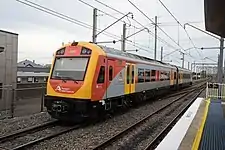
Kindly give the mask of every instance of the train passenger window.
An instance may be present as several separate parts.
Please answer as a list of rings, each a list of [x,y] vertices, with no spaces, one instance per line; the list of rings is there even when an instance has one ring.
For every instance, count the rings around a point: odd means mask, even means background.
[[[155,81],[156,79],[156,70],[152,70],[151,73],[151,81]]]
[[[146,68],[145,73],[145,82],[150,82],[150,70],[147,70]]]
[[[139,67],[138,72],[138,82],[144,82],[144,69],[140,69]]]
[[[132,77],[131,82],[133,85],[134,81],[134,66],[132,66]]]
[[[128,65],[127,68],[127,73],[126,71],[127,77],[127,84],[131,83],[130,82],[130,65]]]
[[[109,81],[112,81],[113,77],[113,67],[111,65],[109,68]]]
[[[177,79],[177,74],[178,73],[174,72],[174,79]]]
[[[171,74],[169,70],[168,75],[168,80],[170,80],[170,74]]]
[[[160,72],[160,81],[163,81],[165,78],[164,72]]]
[[[101,66],[98,77],[97,83],[104,83],[105,77],[105,67],[103,66]]]

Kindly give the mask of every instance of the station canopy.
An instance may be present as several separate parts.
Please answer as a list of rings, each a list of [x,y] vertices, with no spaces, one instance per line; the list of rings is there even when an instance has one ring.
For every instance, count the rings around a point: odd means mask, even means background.
[[[206,30],[219,36],[224,37],[225,37],[225,0],[204,0],[205,16],[205,26]]]

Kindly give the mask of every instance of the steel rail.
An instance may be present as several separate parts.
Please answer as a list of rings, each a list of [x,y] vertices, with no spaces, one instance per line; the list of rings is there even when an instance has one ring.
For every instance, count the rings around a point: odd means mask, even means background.
[[[95,150],[103,149],[105,148],[113,143],[113,142],[122,137],[140,125],[150,118],[154,115],[167,108],[171,105],[183,98],[189,95],[191,91],[192,93],[193,92],[197,89],[191,89],[193,90],[189,91],[188,90],[186,94],[184,94],[181,96],[177,98],[168,104],[162,107],[149,115],[137,122],[133,124],[121,132],[120,132],[109,139],[101,143],[94,148],[92,149]]]
[[[202,92],[204,89],[204,87],[200,87],[202,88],[199,93],[195,95],[193,99],[192,97],[192,99],[176,116],[162,131],[147,145],[144,150],[151,150],[155,148],[160,141],[160,140],[164,138],[164,137],[169,131],[172,127],[177,121],[175,120],[178,120],[185,112],[191,105]]]
[[[20,145],[16,147],[12,148],[12,150],[19,150],[27,148],[41,142],[45,140],[49,140],[50,139],[58,136],[71,131],[77,129],[81,127],[83,125],[76,125],[72,127],[70,127],[59,132],[54,133],[38,139],[33,141],[31,141],[27,143]]]
[[[40,125],[33,126],[28,128],[22,129],[17,131],[4,136],[1,136],[0,139],[0,143],[3,143],[16,138],[23,136],[27,134],[39,131],[48,127],[53,126],[59,122],[60,121],[55,120],[54,121],[50,121]]]

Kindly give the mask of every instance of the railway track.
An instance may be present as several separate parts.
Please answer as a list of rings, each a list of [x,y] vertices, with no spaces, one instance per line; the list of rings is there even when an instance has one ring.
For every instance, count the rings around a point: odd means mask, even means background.
[[[162,137],[172,124],[174,124],[174,120],[175,122],[183,113],[192,103],[196,98],[204,89],[205,84],[206,83],[202,84],[197,88],[191,90],[185,91],[187,92],[183,94],[168,104],[162,107],[141,120],[133,124],[121,132],[120,132],[112,137],[96,146],[93,150],[101,150],[106,148],[112,146],[115,141],[117,143],[119,140],[120,139],[125,137],[130,133],[135,130],[136,130],[141,127],[141,126],[155,115],[159,114],[161,112],[176,102],[177,102],[184,98],[189,99],[188,97],[191,93],[192,95],[194,94],[197,92],[198,92],[195,96],[188,104],[170,123],[170,125],[162,131],[154,140],[154,141],[149,144],[146,148],[147,149],[151,148],[161,137],[162,139]]]
[[[189,90],[189,92],[193,89],[194,89],[199,86],[203,86],[202,85],[207,83],[204,81],[199,83],[193,85],[193,86],[186,88],[181,91],[179,91],[175,93],[169,94],[168,96],[164,97],[164,99],[167,98],[174,97],[188,92]]]
[[[45,123],[46,124],[39,125],[18,131],[2,137],[0,137],[0,150],[1,148],[3,149],[18,150],[27,148],[33,145],[60,135],[76,129],[80,127],[81,125],[66,126],[62,126],[59,121],[52,121]]]
[[[200,92],[198,92],[194,98],[180,111],[176,116],[162,131],[147,145],[144,150],[151,150],[156,148],[157,146],[161,141],[167,134],[170,130],[176,123],[178,120],[185,112],[191,105],[195,100],[201,93],[204,89],[201,89]]]

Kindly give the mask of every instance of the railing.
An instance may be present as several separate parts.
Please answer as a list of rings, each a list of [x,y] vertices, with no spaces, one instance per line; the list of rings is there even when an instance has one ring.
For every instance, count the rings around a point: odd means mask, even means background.
[[[206,94],[206,98],[213,98],[225,100],[225,84],[215,83],[207,82]]]

